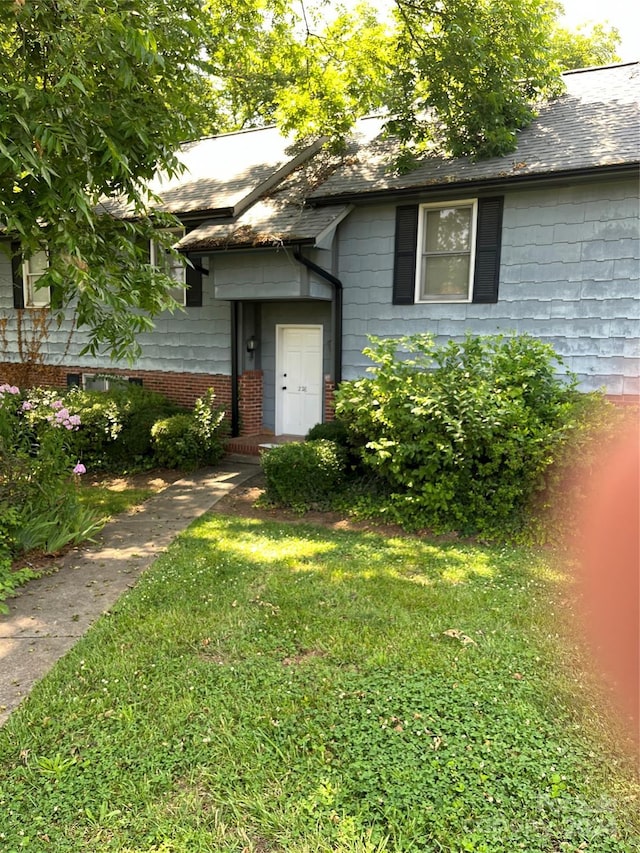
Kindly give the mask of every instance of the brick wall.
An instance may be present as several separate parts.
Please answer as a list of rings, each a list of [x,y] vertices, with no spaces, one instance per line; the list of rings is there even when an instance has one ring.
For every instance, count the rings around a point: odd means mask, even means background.
[[[241,436],[259,435],[263,430],[263,372],[258,370],[244,372],[239,378],[239,398],[240,432]]]
[[[324,383],[324,422],[334,421],[335,417],[335,394],[336,386],[334,381],[328,378],[325,378]]]
[[[66,388],[68,374],[101,373],[142,380],[143,387],[163,394],[178,404],[187,407],[192,407],[196,399],[201,396],[210,388],[215,388],[216,402],[230,413],[231,399],[231,377],[217,374],[164,372],[158,371],[128,370],[109,367],[88,370],[70,365],[61,366],[45,365],[27,365],[18,363],[0,362],[0,383],[7,382],[23,387],[32,387],[36,386]]]

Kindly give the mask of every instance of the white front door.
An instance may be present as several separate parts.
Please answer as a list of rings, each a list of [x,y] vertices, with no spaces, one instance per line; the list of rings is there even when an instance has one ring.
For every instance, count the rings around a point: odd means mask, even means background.
[[[276,366],[276,433],[304,436],[308,430],[322,420],[322,326],[308,325],[277,325],[276,330],[277,347]]]

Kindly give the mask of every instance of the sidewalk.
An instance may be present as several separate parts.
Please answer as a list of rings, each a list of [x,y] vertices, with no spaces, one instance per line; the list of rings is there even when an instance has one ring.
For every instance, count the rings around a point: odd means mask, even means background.
[[[11,613],[0,617],[0,726],[31,689],[76,642],[101,615],[108,610],[124,592],[133,586],[140,575],[168,546],[180,532],[237,486],[254,476],[260,470],[257,461],[227,459],[214,468],[201,470],[174,483],[144,503],[138,512],[119,516],[104,527],[96,544],[75,549],[59,559],[57,573],[30,582],[21,589],[18,597],[7,602]]]

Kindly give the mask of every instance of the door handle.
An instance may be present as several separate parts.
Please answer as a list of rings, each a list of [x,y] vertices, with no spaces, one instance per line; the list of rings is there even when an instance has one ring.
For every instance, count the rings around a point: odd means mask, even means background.
[[[287,386],[282,386],[282,390],[287,390]]]

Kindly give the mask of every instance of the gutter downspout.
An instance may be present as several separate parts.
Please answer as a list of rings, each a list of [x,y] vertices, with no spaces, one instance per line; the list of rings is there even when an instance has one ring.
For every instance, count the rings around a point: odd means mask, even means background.
[[[333,322],[334,358],[334,381],[336,386],[341,382],[342,374],[342,325],[343,303],[343,284],[338,278],[303,255],[301,251],[301,247],[297,247],[292,254],[295,260],[331,284],[333,292],[334,311]]]

